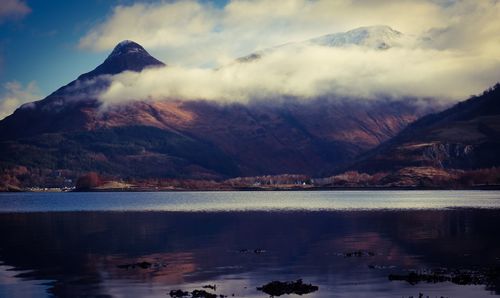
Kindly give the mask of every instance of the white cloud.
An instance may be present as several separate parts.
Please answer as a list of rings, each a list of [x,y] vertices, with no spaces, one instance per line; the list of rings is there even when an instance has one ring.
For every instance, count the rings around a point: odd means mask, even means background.
[[[5,19],[10,19],[21,18],[31,12],[31,10],[26,4],[24,1],[16,0],[2,0],[0,6],[0,23]]]
[[[173,67],[146,70],[141,73],[127,72],[114,76],[110,87],[100,97],[104,103],[117,103],[134,100],[191,99],[204,99],[231,102],[246,102],[252,100],[274,100],[288,96],[306,99],[322,96],[334,95],[344,97],[370,99],[382,96],[394,98],[416,97],[421,98],[428,97],[446,99],[463,99],[464,94],[469,95],[484,90],[485,79],[500,78],[500,61],[464,56],[456,52],[427,49],[414,49],[394,48],[383,51],[359,47],[333,48],[314,46],[306,46],[298,48],[282,48],[249,63],[233,63],[217,70],[199,68]],[[494,84],[491,80],[488,85]]]
[[[118,6],[114,8],[111,17],[105,22],[94,28],[84,37],[80,41],[80,46],[86,48],[92,48],[98,50],[105,50],[110,49],[116,45],[119,41],[126,39],[132,39],[141,43],[150,48],[175,45],[181,46],[193,39],[208,33],[213,29],[215,20],[215,14],[210,7],[193,1],[178,1],[180,2],[156,4],[137,3],[130,6]]]
[[[241,0],[233,0],[223,7],[215,7],[211,4],[189,1],[150,3],[138,3],[128,6],[116,6],[106,20],[92,28],[79,42],[79,47],[98,51],[111,50],[120,40],[131,39],[156,52],[169,64],[192,65],[208,65],[223,64],[236,57],[247,54],[256,50],[292,41],[298,41],[325,34],[347,30],[362,26],[384,24],[408,33],[419,33],[426,29],[443,25],[441,7],[432,1],[383,1],[355,0],[291,0],[273,1],[257,0],[253,1]]]
[[[230,101],[246,101],[254,97],[267,98],[287,95],[307,98],[327,94],[368,98],[381,94],[397,97],[435,97],[449,99],[461,99],[481,91],[500,79],[500,2],[493,0],[478,1],[466,0],[425,0],[421,1],[399,0],[288,0],[278,1],[252,0],[231,0],[223,8],[195,1],[144,3],[116,7],[105,21],[91,29],[80,41],[80,47],[100,51],[109,50],[121,40],[133,39],[154,52],[170,66],[166,69],[145,71],[141,74],[125,73],[114,77],[112,86],[101,97],[108,102],[149,98],[208,99]],[[379,24],[388,25],[418,40],[418,44],[384,51],[369,50],[355,47],[344,49],[332,49],[316,47],[303,47],[299,50],[281,49],[253,63],[233,64],[234,59],[262,49],[290,42],[300,41],[326,34]],[[215,72],[208,67],[220,69]]]
[[[4,92],[0,98],[0,120],[11,114],[18,107],[23,104],[40,98],[40,91],[34,81],[29,83],[23,88],[22,84],[16,81],[12,81],[3,84]]]

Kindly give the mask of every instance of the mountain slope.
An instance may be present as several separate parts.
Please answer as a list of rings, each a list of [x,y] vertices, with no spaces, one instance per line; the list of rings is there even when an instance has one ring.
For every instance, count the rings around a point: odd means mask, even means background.
[[[291,173],[297,173],[315,176],[327,175],[357,156],[394,136],[410,123],[429,111],[407,100],[397,101],[382,99],[367,102],[360,100],[340,99],[333,96],[308,100],[288,99],[284,103],[222,104],[206,101],[135,101],[124,104],[102,107],[96,95],[109,85],[109,75],[123,71],[140,71],[148,67],[164,67],[163,63],[150,56],[139,44],[128,41],[119,44],[101,65],[39,101],[24,105],[0,122],[0,167],[5,173],[17,169],[24,174],[16,176],[22,185],[43,184],[55,177],[75,177],[89,171],[96,171],[105,175],[124,178],[160,178],[169,177],[215,179],[228,177]]]
[[[155,67],[163,67],[165,64],[151,56],[143,47],[133,41],[123,41],[117,45],[104,62],[91,71],[81,75],[75,80],[57,90],[42,100],[26,104],[17,109],[13,114],[0,121],[0,140],[31,136],[44,133],[79,130],[86,128],[91,116],[89,112],[99,107],[100,103],[96,100],[95,95],[108,86],[106,75],[111,75],[126,71],[141,71],[146,68]]]
[[[482,95],[473,97],[442,112],[428,115],[417,121],[401,132],[398,136],[370,152],[354,165],[353,169],[369,172],[392,171],[407,167],[430,167],[448,169],[474,169],[494,167],[500,166],[500,108],[500,84],[486,91]]]

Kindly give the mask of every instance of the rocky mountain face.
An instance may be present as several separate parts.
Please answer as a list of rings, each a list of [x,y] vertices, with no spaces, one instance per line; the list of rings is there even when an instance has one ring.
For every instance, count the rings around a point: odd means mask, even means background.
[[[164,67],[163,63],[152,57],[138,44],[128,41],[119,44],[102,64],[42,100],[24,105],[0,122],[0,167],[4,173],[16,172],[18,184],[43,184],[46,177],[74,177],[86,172],[93,171],[109,176],[125,178],[160,178],[167,177],[216,179],[229,177],[292,173],[324,176],[347,164],[360,154],[395,136],[410,123],[430,111],[408,100],[396,101],[382,99],[369,102],[328,97],[309,100],[291,99],[281,103],[227,104],[205,101],[136,101],[104,108],[95,95],[109,85],[108,76],[125,71],[140,71],[148,67]]]
[[[482,95],[473,97],[439,113],[427,115],[410,125],[397,136],[370,152],[357,162],[353,168],[369,172],[390,171],[399,170],[406,167],[430,167],[440,169],[452,169],[473,170],[483,168],[500,167],[500,110],[500,83],[486,91]]]

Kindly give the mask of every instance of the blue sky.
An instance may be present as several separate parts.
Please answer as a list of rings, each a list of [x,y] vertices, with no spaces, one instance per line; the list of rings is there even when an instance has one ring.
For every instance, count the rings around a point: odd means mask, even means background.
[[[41,0],[34,0],[26,3],[32,10],[24,17],[11,20],[5,20],[0,26],[0,46],[3,63],[0,73],[0,79],[1,85],[9,81],[18,81],[24,85],[35,80],[42,94],[46,94],[65,84],[103,59],[106,54],[79,50],[77,46],[78,40],[93,23],[100,18],[104,17],[112,5],[112,1],[91,0],[87,1]]]
[[[7,17],[0,21],[0,55],[2,63],[0,67],[0,85],[4,86],[6,82],[16,81],[24,85],[34,81],[38,87],[41,95],[46,95],[72,80],[82,73],[89,71],[99,64],[106,58],[108,51],[104,50],[99,51],[82,49],[78,47],[79,39],[93,26],[106,18],[116,5],[129,5],[138,1],[126,0],[92,0],[78,1],[56,0],[29,0],[24,2],[29,7],[31,11],[25,15],[12,18]],[[223,5],[224,1],[216,1],[217,5]]]

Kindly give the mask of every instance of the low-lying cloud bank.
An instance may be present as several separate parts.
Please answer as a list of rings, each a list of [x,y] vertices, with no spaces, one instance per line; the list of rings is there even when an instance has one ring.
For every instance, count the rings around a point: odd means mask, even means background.
[[[459,52],[417,48],[413,49],[393,48],[386,50],[367,49],[355,46],[343,48],[332,48],[317,46],[304,46],[276,50],[250,62],[229,64],[216,70],[175,66],[146,70],[141,73],[127,72],[112,77],[112,84],[99,98],[105,103],[119,103],[133,100],[202,99],[226,102],[247,102],[251,100],[274,100],[288,96],[306,99],[332,95],[339,97],[370,99],[384,97],[395,99],[409,97],[447,99],[453,100],[477,93],[495,82],[495,78],[500,78],[500,61],[486,57],[465,55]]]
[[[20,83],[16,81],[6,82],[3,86],[3,91],[0,97],[0,120],[11,114],[15,109],[24,104],[40,98],[41,98],[40,91],[37,86],[36,82],[31,82],[24,86]]]

